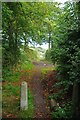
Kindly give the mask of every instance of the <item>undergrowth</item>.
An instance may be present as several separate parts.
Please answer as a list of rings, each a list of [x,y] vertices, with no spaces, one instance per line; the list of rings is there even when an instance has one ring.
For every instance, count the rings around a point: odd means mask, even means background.
[[[3,108],[2,112],[3,114],[3,118],[30,118],[28,117],[32,118],[33,117],[34,109],[34,104],[33,99],[34,99],[31,92],[30,91],[29,87],[28,90],[28,110],[26,111],[21,111],[20,108],[20,86],[22,81],[26,80],[28,82],[30,80],[31,72],[29,72],[33,69],[34,65],[31,62],[27,57],[27,56],[26,52],[23,51],[21,55],[21,58],[17,64],[13,66],[9,66],[2,69],[3,73],[3,92],[2,96],[3,98],[3,102],[2,104]]]

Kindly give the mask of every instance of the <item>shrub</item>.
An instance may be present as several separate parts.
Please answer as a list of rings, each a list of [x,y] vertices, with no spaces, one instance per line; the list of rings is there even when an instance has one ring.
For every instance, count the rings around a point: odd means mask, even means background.
[[[47,50],[45,54],[45,58],[47,61],[51,61],[51,50]]]
[[[61,40],[58,44],[58,47],[56,48],[54,47],[51,51],[51,58],[53,62],[57,62],[58,66],[58,71],[59,79],[60,77],[62,82],[62,80],[65,81],[65,80],[71,83],[72,81],[72,83],[76,80],[78,82],[80,82],[79,79],[80,77],[80,73],[79,75],[80,71],[80,33],[79,35],[80,31],[76,32],[78,31],[71,31],[73,32],[69,33],[68,37],[62,41]]]
[[[71,110],[72,112],[71,108],[72,110],[71,103],[71,102],[68,103],[63,106],[65,107],[58,107],[56,111],[54,112],[52,112],[52,118],[57,118],[61,119],[62,118],[67,119],[65,118],[69,119],[72,118],[72,114]]]

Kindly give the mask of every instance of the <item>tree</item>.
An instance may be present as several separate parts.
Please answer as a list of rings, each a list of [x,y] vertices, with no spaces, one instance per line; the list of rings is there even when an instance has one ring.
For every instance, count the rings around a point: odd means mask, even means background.
[[[5,2],[7,3],[2,3],[3,7],[2,11],[3,13],[3,25],[2,23],[3,29],[3,65],[10,65],[10,64],[14,65],[18,61],[20,54],[20,48],[23,43],[24,43],[24,48],[28,47],[28,43],[32,41],[38,43],[38,44],[42,44],[42,42],[47,42],[48,34],[49,36],[49,43],[51,43],[53,23],[53,16],[55,16],[57,8],[57,6],[56,8],[57,3],[49,3],[41,2],[37,3],[33,2],[27,2],[23,3],[19,2]],[[48,19],[48,21],[45,20]]]
[[[69,90],[70,87],[73,86],[73,101],[72,99],[73,105],[73,117],[78,118],[79,118],[80,104],[80,97],[79,92],[80,86],[80,82],[79,78],[80,78],[79,74],[80,70],[80,52],[80,29],[79,31],[80,25],[79,19],[80,9],[80,2],[78,3],[74,3],[66,2],[64,8],[63,10],[62,8],[62,14],[58,17],[59,21],[57,23],[58,27],[58,31],[56,28],[56,30],[58,34],[57,38],[58,38],[55,42],[54,47],[51,51],[51,53],[52,61],[57,63],[58,64],[58,68],[60,84],[64,86],[64,93]]]

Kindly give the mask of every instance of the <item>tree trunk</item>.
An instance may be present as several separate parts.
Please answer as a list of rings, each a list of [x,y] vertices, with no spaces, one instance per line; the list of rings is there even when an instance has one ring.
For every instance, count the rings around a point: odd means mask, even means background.
[[[18,46],[17,35],[17,31],[16,29],[15,36],[15,47],[17,50]]]
[[[51,48],[53,48],[53,41],[51,41]]]
[[[49,46],[49,50],[51,46],[51,33],[49,31],[49,42],[48,40]]]
[[[80,116],[80,83],[74,82],[73,89],[72,103],[73,107],[73,118],[74,118],[78,119]]]
[[[12,50],[13,46],[13,33],[12,28],[13,27],[9,26],[8,31],[9,39],[8,37],[9,43],[9,49]]]
[[[24,51],[27,47],[28,49],[28,42],[26,38],[24,38],[25,43],[24,44]]]

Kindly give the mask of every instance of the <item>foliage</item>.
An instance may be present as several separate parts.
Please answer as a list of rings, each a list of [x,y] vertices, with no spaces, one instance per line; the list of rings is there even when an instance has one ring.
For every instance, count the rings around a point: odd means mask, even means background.
[[[30,61],[38,58],[37,57],[36,55],[37,53],[32,50],[28,49],[28,45],[29,43],[33,43],[35,44],[36,42],[40,44],[43,42],[48,42],[49,44],[49,50],[46,51],[46,59],[52,60],[52,62],[57,64],[57,68],[59,81],[58,85],[64,86],[64,90],[66,91],[69,89],[70,85],[72,85],[77,82],[80,83],[80,79],[79,81],[80,75],[80,25],[80,2],[76,3],[72,2],[65,2],[64,6],[62,8],[61,4],[59,4],[56,2],[12,2],[14,3],[7,2],[3,2],[2,5],[2,14],[3,40],[2,48],[3,52],[3,79],[6,79],[10,81],[14,81],[11,79],[15,79],[17,81],[18,78],[20,73],[15,74],[17,75],[12,75],[11,69],[12,69],[14,65],[19,67],[19,69],[23,70],[32,69],[32,65]],[[66,116],[67,112],[63,111],[61,107],[55,114],[57,116]],[[9,80],[8,78],[11,74],[11,78]],[[21,64],[20,68],[18,65],[20,65]],[[22,50],[22,46],[24,46],[23,48]]]
[[[34,112],[34,106],[33,99],[34,99],[32,95],[32,94],[28,88],[28,99],[29,101],[28,106],[29,104],[28,108],[28,111],[24,111],[20,111],[20,88],[21,80],[24,80],[25,75],[26,77],[25,79],[29,81],[29,77],[31,76],[30,71],[28,74],[28,71],[32,69],[33,66],[32,65],[29,61],[27,66],[27,64],[24,64],[24,67],[21,63],[20,66],[17,66],[10,70],[10,68],[4,69],[3,80],[4,80],[3,83],[3,116],[5,115],[7,117],[18,118],[22,118],[26,117],[24,118],[32,117]],[[27,114],[25,113],[27,112]]]
[[[33,60],[38,58],[37,57],[37,56],[35,51],[28,48],[24,51],[25,50],[21,49],[21,54],[20,59],[18,65],[19,63],[19,69],[22,70],[31,70],[33,68],[33,64],[31,62],[32,58]]]
[[[18,96],[20,90],[20,86],[14,87],[16,86],[13,86],[10,82],[9,84],[4,86],[3,88],[4,92],[7,92],[6,95],[7,93],[7,96],[12,95],[15,96],[13,95]]]
[[[49,50],[47,50],[45,54],[45,58],[47,61],[51,61],[51,51]]]
[[[71,108],[72,110],[71,105],[71,103],[70,102],[66,104],[65,103],[64,107],[59,107],[55,110],[57,111],[52,112],[52,116],[53,118],[57,118],[62,119],[60,118],[68,119],[72,118]]]
[[[61,76],[61,82],[63,82],[63,84],[67,82],[66,86],[65,86],[66,88],[68,84],[69,85],[74,84],[72,83],[76,80],[78,83],[79,81],[79,71],[80,73],[79,69],[80,65],[79,62],[80,54],[79,54],[80,52],[79,47],[80,49],[79,41],[80,37],[79,32],[74,31],[74,33],[72,30],[72,34],[71,32],[69,36],[68,34],[68,38],[63,41],[59,43],[59,52],[55,52],[54,50],[51,51],[52,59],[55,63],[55,60],[58,64],[59,78],[60,80],[60,74]]]
[[[26,115],[25,111],[20,111],[20,85],[22,80],[24,80],[29,81],[31,76],[31,74],[30,70],[32,70],[33,66],[33,64],[29,61],[31,60],[28,60],[26,56],[31,53],[28,53],[24,52],[24,49],[22,53],[21,52],[21,57],[18,63],[16,63],[18,64],[12,67],[9,66],[5,68],[3,68],[3,116],[5,115],[7,117],[18,118],[22,117],[20,118],[24,118],[25,116],[25,118],[32,117],[34,112],[34,106],[33,99],[34,99],[32,95],[32,94],[28,88],[28,90],[29,104],[27,113]]]
[[[51,58],[53,63],[57,63],[58,65],[58,70],[59,80],[61,77],[61,82],[63,81],[64,84],[64,81],[68,81],[67,83],[69,82],[71,84],[68,84],[68,85],[73,84],[74,80],[79,81],[79,76],[80,78],[79,73],[80,72],[79,69],[80,65],[79,64],[80,58],[79,60],[80,56],[80,48],[79,50],[80,46],[79,42],[80,38],[80,31],[78,29],[78,19],[75,17],[78,17],[77,7],[76,3],[74,3],[66,2],[64,8],[62,10],[62,15],[59,15],[60,20],[59,20],[57,24],[58,24],[59,28],[57,32],[60,34],[58,35],[62,37],[57,37],[61,40],[56,40],[56,38],[54,42],[54,46],[53,48],[49,50],[50,57],[48,58]],[[77,19],[77,23],[75,23],[75,19]],[[65,87],[67,87],[67,84],[66,85]],[[64,23],[63,21],[64,19]]]
[[[41,79],[43,80],[48,73],[50,71],[55,70],[55,66],[54,69],[52,66],[50,67],[45,68],[45,65],[44,68],[41,69]]]
[[[37,60],[38,58],[37,52],[36,49],[29,48],[25,49],[24,53],[25,52],[26,53],[25,57],[30,61]],[[24,60],[25,60],[25,59],[24,58]]]
[[[63,86],[65,91],[64,93],[65,95],[65,92],[69,92],[68,90],[69,90],[70,86],[76,83],[80,83],[79,77],[80,79],[80,73],[79,75],[80,71],[80,42],[79,44],[80,38],[80,34],[79,25],[80,27],[79,19],[79,15],[78,15],[80,12],[79,6],[80,8],[80,1],[79,4],[75,3],[68,3],[70,2],[66,3],[63,10],[61,21],[60,20],[58,23],[60,27],[59,30],[61,30],[61,34],[60,32],[58,33],[61,35],[61,39],[57,41],[56,40],[54,46],[51,50],[51,58],[53,62],[53,63],[57,63],[58,65],[58,70],[57,68],[58,73],[58,77],[59,81],[58,81],[59,83],[58,84],[59,86]],[[75,99],[79,100],[79,95],[76,90],[75,90],[76,94],[78,94],[77,98]],[[60,110],[61,111],[57,111],[56,116],[58,115],[58,112],[62,111]],[[77,106],[78,104],[77,108],[79,105],[80,104],[78,101]],[[76,106],[75,101],[73,104]],[[61,22],[62,20],[63,24],[61,24]],[[78,112],[79,112],[79,108],[78,107]],[[64,19],[65,22],[63,22]],[[76,108],[75,111],[76,113]],[[76,19],[76,23],[75,21]],[[55,86],[57,86],[56,84]],[[72,92],[71,90],[70,93],[71,92]],[[63,95],[63,92],[62,93]],[[61,96],[62,98],[62,95]]]
[[[34,99],[31,92],[30,91],[29,89],[28,92],[28,99],[29,101],[28,106],[28,110],[26,111],[20,111],[20,86],[13,86],[10,82],[10,84],[3,86],[3,113],[5,114],[6,112],[6,117],[9,118],[7,117],[20,118],[30,118],[28,117],[32,118],[33,116],[34,110],[34,106],[33,99]],[[27,111],[27,115],[26,113]]]
[[[45,41],[46,42],[48,38],[48,32],[46,32],[48,28],[49,25],[50,27],[52,23],[48,20],[48,22],[46,18],[51,18],[49,17],[52,15],[54,15],[57,9],[57,3],[53,3],[37,2],[39,3],[33,2],[24,2],[26,3],[16,2],[11,3],[9,2],[7,2],[2,3],[2,17],[3,23],[2,21],[3,33],[3,66],[7,66],[12,65],[12,66],[18,62],[20,58],[20,48],[22,44],[24,44],[24,48],[28,47],[29,42],[32,43],[34,41],[40,44]],[[53,14],[52,9],[56,10],[55,11]],[[43,11],[42,9],[43,7]],[[47,39],[46,37],[47,35]],[[51,28],[52,30],[52,27]]]

